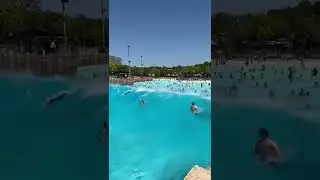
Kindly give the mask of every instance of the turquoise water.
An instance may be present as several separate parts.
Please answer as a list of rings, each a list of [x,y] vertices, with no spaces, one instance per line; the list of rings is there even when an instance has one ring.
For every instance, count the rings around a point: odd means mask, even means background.
[[[242,62],[235,62],[216,68],[217,72],[223,72],[225,78],[216,80],[213,87],[213,93],[216,104],[214,104],[212,138],[213,136],[213,161],[212,165],[213,171],[213,179],[222,179],[231,180],[240,178],[250,180],[312,180],[320,178],[319,172],[320,162],[320,138],[319,103],[320,96],[318,87],[313,87],[313,78],[310,77],[312,67],[318,66],[318,64],[313,62],[307,63],[305,71],[297,62],[283,63],[273,62],[249,65],[249,67],[245,67]],[[260,127],[264,127],[268,129],[271,136],[278,144],[285,163],[278,167],[267,167],[258,162],[253,153],[254,144],[258,139],[258,131]],[[224,88],[231,86],[234,81],[239,90],[239,97],[235,98],[229,98],[224,96]],[[298,70],[295,76],[294,82],[290,84],[287,79],[287,69],[290,63]],[[238,81],[239,71],[242,65],[248,76],[247,81]],[[301,87],[312,94],[308,97],[300,97],[296,95]],[[249,68],[254,68],[258,69],[264,64],[267,69],[263,72],[259,71],[249,72]],[[271,88],[275,93],[275,99],[268,99],[268,92]],[[312,109],[302,109],[307,104],[311,105]],[[263,82],[268,82],[268,88],[263,87]],[[256,80],[250,80],[250,75],[254,75]],[[236,78],[228,78],[231,72]],[[290,90],[295,90],[295,95],[290,94]],[[259,82],[259,88],[254,84]],[[264,79],[260,78],[263,73]],[[281,75],[282,68],[284,72]]]
[[[218,105],[213,114],[214,118],[212,131],[213,135],[213,160],[212,167],[214,171],[213,176],[214,179],[223,179],[230,180],[239,177],[243,179],[253,180],[257,179],[262,180],[308,180],[319,179],[320,146],[319,142],[320,136],[320,123],[310,122],[304,119],[298,118],[280,110],[275,110],[245,106]],[[261,164],[254,158],[253,151],[254,144],[258,139],[258,129],[261,127],[266,127],[273,138],[277,141],[285,161],[282,166],[275,168],[267,167]]]
[[[0,162],[1,166],[0,171],[0,179],[16,180],[21,179],[40,180],[75,179],[79,180],[98,179],[105,180],[108,176],[106,168],[108,168],[106,160],[107,158],[107,143],[99,143],[96,137],[101,129],[105,120],[105,114],[106,98],[105,91],[100,84],[84,84],[57,79],[41,79],[30,77],[0,77],[0,96],[1,102],[0,141],[1,145]],[[52,95],[62,90],[71,90],[75,93],[71,96],[49,106],[44,106],[47,97]]]
[[[110,126],[110,136],[109,140],[110,154],[110,179],[115,180],[133,180],[137,179],[146,180],[181,180],[194,165],[197,164],[206,167],[209,165],[211,157],[211,101],[197,96],[190,96],[181,94],[167,93],[142,89],[135,87],[127,87],[112,85],[109,90],[110,104],[109,116]],[[189,110],[192,100],[202,109],[202,113],[197,116],[191,114]],[[139,99],[145,100],[145,105],[142,109],[139,105]],[[129,90],[133,91],[126,95],[123,94]]]

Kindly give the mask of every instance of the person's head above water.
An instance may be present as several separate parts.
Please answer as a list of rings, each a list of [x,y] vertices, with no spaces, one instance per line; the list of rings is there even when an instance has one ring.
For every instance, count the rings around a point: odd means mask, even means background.
[[[260,128],[259,133],[260,137],[263,139],[268,138],[269,137],[269,133],[267,129],[263,128]]]
[[[193,107],[195,104],[194,102],[191,103]]]

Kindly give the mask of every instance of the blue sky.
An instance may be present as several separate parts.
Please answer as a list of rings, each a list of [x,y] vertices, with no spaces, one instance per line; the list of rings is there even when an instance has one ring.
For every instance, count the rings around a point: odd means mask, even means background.
[[[121,57],[127,65],[128,60],[127,55],[127,46],[130,45],[130,59],[133,65],[140,66],[140,56],[143,56],[143,63],[145,66],[158,65],[164,65],[168,66],[177,65],[186,65],[200,63],[210,59],[210,54],[211,24],[210,20],[211,10],[211,4],[210,0],[109,0],[109,19],[110,23],[109,30],[110,42],[109,40],[110,55]]]
[[[234,0],[213,0],[212,5],[210,0],[109,0],[110,32],[110,53],[123,58],[127,64],[127,45],[131,45],[131,59],[135,65],[140,64],[140,55],[144,56],[144,64],[149,65],[155,64],[160,65],[192,64],[202,62],[210,57],[210,22],[211,6],[213,10],[212,13],[222,11],[231,13],[260,12],[272,8],[277,8],[294,5],[300,0],[265,0],[257,2],[256,0],[244,0],[240,1]],[[86,15],[87,17],[100,18],[100,0],[73,0],[68,7],[68,14],[72,16],[80,14]],[[54,11],[61,12],[61,4],[60,0],[42,0],[42,8]],[[107,0],[104,3],[108,4]]]

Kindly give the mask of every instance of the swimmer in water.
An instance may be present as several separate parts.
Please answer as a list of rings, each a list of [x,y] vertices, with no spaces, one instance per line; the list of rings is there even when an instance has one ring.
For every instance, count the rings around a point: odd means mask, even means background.
[[[259,157],[260,160],[270,165],[280,164],[280,152],[277,145],[269,136],[268,130],[264,128],[260,128],[259,132],[260,140],[256,143],[254,153],[255,151],[255,155]]]
[[[145,102],[143,101],[145,100],[141,100],[140,103],[140,107],[144,107]]]
[[[53,96],[48,98],[46,104],[49,105],[53,103],[61,100],[67,96],[71,94],[67,91],[62,91],[57,94]]]
[[[132,90],[129,90],[127,91],[122,95],[126,95],[132,92]]]
[[[190,108],[190,109],[193,114],[198,114],[199,113],[199,109],[198,106],[197,107],[193,101]]]

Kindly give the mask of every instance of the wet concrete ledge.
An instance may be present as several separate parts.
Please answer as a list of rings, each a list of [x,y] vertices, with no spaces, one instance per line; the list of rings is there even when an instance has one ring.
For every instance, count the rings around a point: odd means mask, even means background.
[[[210,167],[206,169],[207,168],[203,168],[197,165],[195,165],[189,172],[185,177],[184,180],[211,180],[211,169]]]

